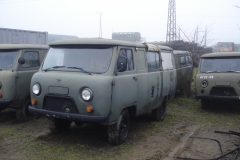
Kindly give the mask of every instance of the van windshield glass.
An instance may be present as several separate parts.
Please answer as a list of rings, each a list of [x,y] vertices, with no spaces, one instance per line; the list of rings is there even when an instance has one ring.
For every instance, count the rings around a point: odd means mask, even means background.
[[[74,70],[82,72],[93,73],[103,73],[107,71],[109,67],[112,55],[113,49],[111,48],[51,48],[48,52],[43,65],[42,70]]]
[[[17,55],[18,51],[5,51],[1,50],[3,51],[0,50],[0,69],[12,69],[14,65]]]
[[[233,57],[229,58],[214,58],[202,59],[201,64],[200,72],[201,71],[203,73],[222,72],[240,72],[240,57],[236,57],[232,58]]]

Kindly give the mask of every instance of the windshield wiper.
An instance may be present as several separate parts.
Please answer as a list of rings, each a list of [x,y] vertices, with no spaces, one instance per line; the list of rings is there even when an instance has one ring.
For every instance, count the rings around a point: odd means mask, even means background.
[[[229,71],[225,71],[225,72],[229,72],[240,73],[240,71],[230,70]]]
[[[214,71],[209,71],[205,72],[208,74],[209,73],[220,73],[220,71],[212,70]]]
[[[56,69],[57,68],[66,68],[66,66],[55,66],[42,70],[46,72],[47,71],[52,69],[52,68]]]
[[[92,75],[91,72],[89,72],[83,69],[84,68],[74,67],[66,67],[72,69],[77,69],[85,73],[89,73],[87,74]]]

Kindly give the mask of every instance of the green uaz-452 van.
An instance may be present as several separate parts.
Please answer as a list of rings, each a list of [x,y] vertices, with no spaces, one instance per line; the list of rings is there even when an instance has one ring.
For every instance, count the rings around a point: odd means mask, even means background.
[[[7,108],[11,108],[16,109],[16,115],[19,120],[26,121],[32,119],[37,116],[28,112],[28,107],[30,103],[30,82],[33,74],[38,71],[39,67],[45,56],[49,46],[44,45],[22,44],[0,44],[0,111],[1,111]]]
[[[103,39],[78,39],[74,40],[69,40],[57,41],[50,44],[50,48],[42,65],[39,71],[33,75],[31,82],[31,100],[32,106],[29,106],[29,110],[35,113],[42,113],[48,117],[50,130],[53,132],[62,132],[70,128],[71,122],[75,122],[76,126],[84,122],[95,122],[108,126],[108,139],[111,144],[119,145],[124,142],[128,134],[130,123],[130,117],[137,116],[147,112],[152,112],[153,119],[160,121],[164,119],[166,112],[166,99],[167,95],[163,95],[163,81],[161,51],[159,47],[155,45],[115,40]]]

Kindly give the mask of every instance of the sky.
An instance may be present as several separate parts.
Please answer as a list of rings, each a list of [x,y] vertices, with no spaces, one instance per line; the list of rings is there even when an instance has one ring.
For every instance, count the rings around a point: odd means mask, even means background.
[[[50,34],[70,35],[74,35],[80,38],[93,37],[99,37],[100,15],[101,12],[102,32],[102,38],[111,38],[113,32],[140,32],[142,37],[145,37],[147,42],[160,41],[166,41],[168,12],[168,4],[169,0],[150,0],[146,1],[142,0],[60,0],[0,0],[0,28],[7,28],[38,31],[46,31]],[[176,0],[176,25],[178,34],[180,29],[180,37],[186,41],[194,41],[194,34],[198,26],[198,43],[203,44],[202,41],[205,31],[207,31],[207,45],[212,46],[219,42],[233,42],[240,45],[240,9],[234,6],[240,6],[240,0]]]

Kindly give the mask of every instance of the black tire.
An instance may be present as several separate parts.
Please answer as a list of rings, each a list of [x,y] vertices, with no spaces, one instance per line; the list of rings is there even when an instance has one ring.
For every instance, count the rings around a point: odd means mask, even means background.
[[[108,126],[108,139],[109,143],[115,145],[119,145],[125,142],[126,139],[128,135],[130,124],[130,116],[128,110],[123,110],[119,118],[117,123],[113,125]]]
[[[162,106],[156,107],[158,108],[153,109],[151,113],[154,120],[157,121],[163,121],[165,117],[166,113],[166,104],[167,106],[166,101],[163,101],[161,105]]]
[[[74,121],[75,125],[79,127],[81,127],[83,123],[84,122],[78,121]]]
[[[21,108],[17,109],[16,110],[16,115],[17,119],[23,122],[24,122],[35,119],[40,117],[40,115],[38,114],[29,112],[28,107],[30,105],[31,105],[30,99],[27,99],[27,100],[23,106]]]
[[[48,118],[48,124],[49,128],[52,133],[61,133],[66,131],[70,128],[71,124],[71,121],[62,119],[52,118]]]
[[[0,109],[0,112],[6,109],[8,107],[3,106],[5,107],[1,107]]]
[[[202,109],[207,109],[208,108],[210,103],[209,104],[209,100],[205,99],[202,99],[201,101],[201,105]]]
[[[187,82],[187,83],[184,89],[183,90],[184,95],[188,98],[190,97],[191,86],[190,82]]]

